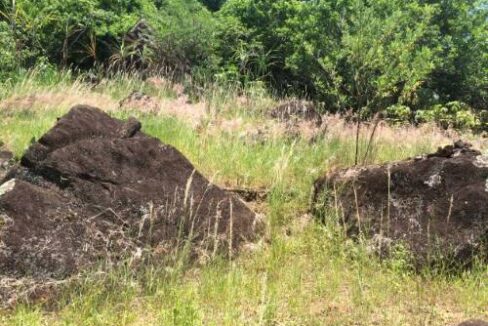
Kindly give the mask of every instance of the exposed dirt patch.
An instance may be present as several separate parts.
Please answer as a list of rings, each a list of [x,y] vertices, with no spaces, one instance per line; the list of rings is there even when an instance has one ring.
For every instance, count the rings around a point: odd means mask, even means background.
[[[29,148],[21,160],[21,165],[9,171],[0,193],[0,207],[2,223],[0,230],[0,274],[4,277],[17,278],[29,276],[39,280],[52,279],[59,280],[100,263],[114,265],[126,259],[136,259],[172,253],[186,240],[192,241],[193,255],[201,251],[231,254],[247,241],[254,239],[261,226],[255,214],[237,197],[212,184],[176,149],[142,133],[140,123],[133,118],[125,122],[112,118],[100,110],[86,106],[77,106],[58,121],[54,127]],[[10,293],[0,293],[5,298]]]
[[[340,211],[349,234],[354,235],[363,232],[369,237],[373,248],[382,251],[389,249],[392,244],[401,243],[406,245],[414,254],[416,262],[420,264],[441,260],[446,262],[468,264],[475,253],[486,257],[487,251],[486,247],[488,236],[488,157],[473,149],[467,144],[460,141],[454,145],[441,148],[435,153],[400,162],[385,165],[360,167],[333,172],[316,181],[313,199],[313,209],[317,215],[322,216],[324,204],[334,207]]]

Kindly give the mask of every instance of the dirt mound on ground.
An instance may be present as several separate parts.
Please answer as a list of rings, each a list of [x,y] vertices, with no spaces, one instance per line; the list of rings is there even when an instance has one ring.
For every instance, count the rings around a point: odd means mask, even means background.
[[[233,195],[208,182],[179,151],[141,132],[141,124],[133,118],[125,122],[112,118],[98,109],[86,106],[77,106],[59,120],[53,128],[29,148],[21,160],[21,165],[12,169],[0,189],[0,274],[4,277],[31,277],[61,279],[102,262],[112,264],[128,258],[137,258],[143,255],[168,254],[189,239],[193,244],[193,255],[198,251],[212,253],[219,251],[232,254],[243,242],[254,238],[257,225],[256,215]]]
[[[361,231],[373,240],[371,245],[383,252],[396,243],[402,243],[412,250],[415,260],[420,264],[439,260],[451,263],[469,263],[474,253],[487,256],[488,222],[488,157],[473,149],[469,145],[459,141],[454,145],[439,149],[436,153],[400,162],[384,165],[353,168],[331,173],[316,181],[313,199],[313,209],[318,216],[323,212],[324,204],[328,207],[337,207],[342,215],[341,220],[347,226],[349,235],[356,235]]]

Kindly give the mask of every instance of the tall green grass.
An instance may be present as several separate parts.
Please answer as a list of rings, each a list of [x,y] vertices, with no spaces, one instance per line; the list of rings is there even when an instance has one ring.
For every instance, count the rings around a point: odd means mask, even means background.
[[[308,217],[309,198],[313,180],[331,168],[348,166],[354,163],[354,139],[335,134],[329,134],[312,143],[302,138],[274,138],[255,143],[234,133],[212,132],[204,126],[198,130],[173,117],[158,117],[130,111],[112,113],[121,119],[133,114],[141,120],[145,132],[177,148],[206,176],[219,185],[268,189],[269,194],[263,209],[269,226],[261,242],[246,250],[233,260],[218,259],[202,264],[187,264],[182,269],[171,263],[151,264],[135,268],[121,267],[101,273],[86,272],[64,289],[57,301],[46,304],[25,304],[0,314],[0,324],[7,325],[435,325],[443,326],[473,317],[488,318],[488,266],[481,264],[461,274],[449,275],[432,272],[413,273],[404,254],[400,252],[390,259],[382,261],[370,253],[364,245],[345,238],[341,229],[334,223],[326,224],[316,223]],[[0,111],[0,139],[19,157],[33,138],[37,139],[55,123],[55,119],[69,109],[53,105],[40,110]],[[407,140],[403,145],[388,139],[378,139],[372,161],[377,162],[402,159],[432,150],[435,145],[428,138]],[[218,91],[212,90],[214,114],[220,116],[239,116],[259,123],[265,119],[261,111],[243,108],[229,109],[233,99],[217,99]],[[39,84],[33,79],[4,92],[3,98],[35,91],[45,87],[61,89],[74,87],[68,81],[63,85],[56,80]],[[93,92],[106,92],[117,99],[132,91],[137,82],[122,78],[107,82]],[[257,91],[252,107],[259,107],[273,101]],[[154,96],[168,96],[163,92]]]

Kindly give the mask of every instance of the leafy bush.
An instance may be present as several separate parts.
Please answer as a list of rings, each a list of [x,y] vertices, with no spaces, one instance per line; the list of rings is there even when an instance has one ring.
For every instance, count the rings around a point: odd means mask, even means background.
[[[299,1],[285,0],[270,1],[230,0],[224,4],[219,14],[220,18],[231,24],[235,36],[233,40],[229,38],[229,34],[224,34],[230,42],[224,45],[224,67],[229,66],[238,70],[240,74],[244,76],[243,80],[256,79],[266,81],[268,85],[283,93],[293,88],[300,78],[290,70],[286,63],[287,58],[292,54],[292,37],[295,32],[289,22],[292,18],[297,16],[301,5]],[[295,90],[299,90],[298,86]]]
[[[135,53],[124,40],[128,31],[143,17],[154,31],[152,46],[146,46],[135,54],[144,58],[142,68],[152,68],[179,76],[190,74],[194,81],[227,82],[245,84],[261,81],[276,94],[305,97],[322,102],[329,111],[356,111],[372,115],[386,108],[392,119],[400,120],[408,114],[403,110],[408,106],[413,111],[432,106],[428,113],[419,112],[419,119],[427,119],[429,115],[453,115],[444,103],[456,101],[466,103],[477,112],[488,108],[488,9],[483,0],[426,1],[422,0],[329,0],[311,1],[289,0],[116,0],[18,0],[0,2],[1,69],[3,75],[15,66],[33,67],[40,56],[59,66],[89,69],[116,62],[123,68],[128,68],[122,63]],[[473,125],[472,117],[459,113],[459,125]],[[13,63],[12,50],[16,56]]]
[[[408,122],[412,120],[412,111],[410,107],[403,105],[398,104],[390,106],[385,110],[385,118],[389,121],[395,123],[399,123]]]
[[[156,33],[157,37],[156,46],[154,50],[153,57],[154,63],[158,66],[166,69],[177,75],[192,74],[194,79],[211,78],[212,73],[216,70],[218,63],[218,58],[216,53],[219,41],[216,37],[217,22],[208,10],[195,0],[182,1],[178,0],[166,0],[160,7],[157,13],[150,18],[151,24]]]
[[[18,66],[18,60],[15,45],[16,44],[14,36],[9,25],[5,22],[0,22],[0,78],[6,78],[8,74],[15,70]]]
[[[420,110],[416,112],[416,120],[419,122],[434,122],[444,129],[450,128],[461,129],[478,129],[481,125],[480,120],[473,111],[467,104],[456,101],[447,103],[446,105],[438,104],[426,110]]]
[[[435,27],[431,24],[435,11],[435,6],[416,2],[392,1],[321,1],[305,2],[293,0],[263,1],[245,1],[229,0],[221,10],[222,16],[237,18],[246,31],[245,36],[235,48],[244,50],[231,62],[233,66],[248,68],[239,70],[250,76],[267,76],[268,83],[285,93],[306,94],[325,102],[328,109],[345,110],[352,108],[358,111],[365,107],[372,112],[400,101],[409,104],[436,64],[437,43],[428,41],[435,36]],[[263,65],[252,64],[252,55],[263,57]]]
[[[209,10],[216,11],[220,9],[222,5],[227,1],[225,0],[200,0],[200,2],[206,6]]]
[[[122,61],[131,55],[131,49],[124,41],[124,36],[141,18],[145,18],[154,31],[154,46],[143,53],[158,68],[162,67],[182,73],[190,73],[197,67],[215,68],[218,60],[214,52],[219,42],[215,37],[216,21],[209,11],[196,0],[183,1],[177,0],[154,1],[150,0],[125,0],[115,1],[105,0],[101,1],[95,0],[48,0],[44,1],[18,0],[15,8],[7,7],[3,8],[3,16],[16,27],[17,43],[21,49],[35,49],[37,55],[44,55],[52,62],[65,67],[88,68],[102,64],[108,64],[114,61]]]
[[[65,66],[74,65],[88,68],[100,62],[107,60],[111,53],[114,46],[121,37],[142,15],[143,9],[148,10],[150,0],[144,0],[99,1],[93,0],[49,0],[43,1],[17,0],[15,8],[7,8],[5,15],[16,28],[17,38],[22,42],[17,42],[20,47],[35,49],[38,55],[45,55],[53,62]]]

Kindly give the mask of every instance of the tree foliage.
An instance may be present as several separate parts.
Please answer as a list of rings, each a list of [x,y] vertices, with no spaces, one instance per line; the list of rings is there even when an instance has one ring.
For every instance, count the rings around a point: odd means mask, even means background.
[[[214,11],[218,11],[225,2],[227,0],[200,0],[200,2],[206,6],[209,10]]]
[[[4,75],[8,73],[13,71],[17,66],[15,43],[15,39],[10,27],[6,22],[0,22],[0,78],[5,77]]]
[[[132,54],[123,37],[143,17],[152,28],[154,38],[143,54],[150,66],[179,76],[191,74],[195,79],[239,82],[262,81],[277,93],[308,97],[324,103],[327,109],[333,111],[353,109],[368,114],[387,109],[401,108],[402,115],[410,111],[412,120],[417,110],[446,108],[448,103],[464,103],[478,110],[486,109],[488,104],[488,3],[484,0],[374,0],[184,0],[2,0],[0,4],[0,69],[4,72],[31,66],[41,57],[59,66],[89,69],[98,65],[108,65],[115,59],[120,60]]]

